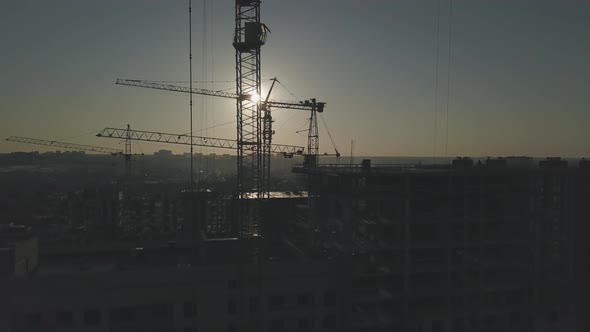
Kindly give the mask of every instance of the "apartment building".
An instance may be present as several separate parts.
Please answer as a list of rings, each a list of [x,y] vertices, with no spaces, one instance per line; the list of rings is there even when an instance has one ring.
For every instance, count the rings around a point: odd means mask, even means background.
[[[588,253],[587,241],[582,239],[587,232],[589,170],[585,161],[569,166],[567,161],[555,157],[541,161],[538,167],[530,167],[519,158],[515,168],[510,166],[510,159],[499,159],[475,162],[467,158],[458,158],[449,166],[411,166],[407,165],[371,166],[370,161],[364,161],[362,165],[328,165],[312,169],[294,169],[307,175],[316,209],[302,208],[298,216],[291,220],[289,238],[311,257],[320,259],[349,255],[352,259],[353,286],[351,291],[353,331],[459,332],[466,331],[583,331],[582,304],[587,302],[579,295],[587,282],[588,271],[583,252]]]

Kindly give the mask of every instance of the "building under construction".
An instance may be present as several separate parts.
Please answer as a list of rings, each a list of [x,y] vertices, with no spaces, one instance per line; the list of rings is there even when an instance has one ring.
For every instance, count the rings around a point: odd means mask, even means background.
[[[582,309],[587,287],[588,268],[584,260],[589,248],[583,235],[587,232],[588,205],[585,201],[588,193],[590,174],[587,161],[582,160],[577,167],[568,167],[568,162],[555,157],[540,161],[536,168],[530,158],[491,159],[474,165],[472,160],[459,158],[449,166],[371,166],[369,159],[361,165],[335,165],[310,169],[300,168],[294,170],[308,175],[315,200],[315,209],[302,208],[297,218],[290,221],[289,237],[296,246],[316,259],[329,260],[343,256],[351,258],[352,287],[350,291],[352,304],[352,326],[354,331],[568,331],[587,330]]]
[[[184,135],[107,128],[98,136],[125,138],[125,150],[109,152],[124,155],[129,175],[130,140],[145,140],[190,145],[190,188],[182,193],[184,205],[183,239],[141,247],[78,251],[42,256],[36,264],[35,246],[27,247],[27,255],[18,253],[23,242],[34,241],[31,235],[0,246],[4,274],[0,283],[0,331],[173,331],[177,332],[294,331],[422,332],[501,331],[588,331],[587,279],[590,275],[582,257],[588,253],[586,220],[590,182],[590,165],[585,160],[574,166],[561,159],[547,159],[534,166],[531,159],[497,159],[474,163],[470,158],[455,159],[451,165],[417,166],[372,166],[368,159],[360,165],[320,165],[317,117],[326,104],[312,99],[295,103],[270,100],[270,94],[261,97],[261,48],[266,42],[268,28],[261,21],[260,0],[236,0],[234,40],[236,79],[236,93],[192,88],[191,4],[189,0],[189,87],[180,87],[153,81],[118,80],[117,84],[190,93],[190,133]],[[303,165],[294,169],[306,183],[306,192],[274,193],[270,187],[271,153],[281,149],[286,156],[305,154],[298,147],[273,145],[271,107],[309,111],[308,145]],[[204,146],[235,148],[237,181],[234,192],[228,196],[194,187],[193,148],[201,140]],[[192,94],[230,98],[236,101],[236,139],[193,137]],[[20,257],[35,257],[34,267],[18,270]],[[32,141],[26,138],[12,137],[13,141]],[[55,146],[56,141],[35,142]]]
[[[233,218],[221,217],[231,201],[211,193],[195,193],[195,215],[186,221],[194,224],[188,242],[138,248],[125,252],[96,252],[40,257],[39,267],[24,277],[8,277],[2,284],[3,329],[11,331],[64,331],[73,328],[78,331],[371,331],[437,332],[451,331],[586,331],[588,269],[582,258],[588,252],[586,219],[590,169],[586,160],[572,166],[562,159],[546,159],[534,166],[532,159],[492,159],[474,164],[466,157],[446,166],[378,166],[365,161],[360,165],[323,165],[313,168],[295,167],[309,181],[311,193],[275,193],[263,203],[264,244],[257,260],[250,256],[250,240],[226,235]],[[228,229],[223,228],[209,223],[227,219]]]

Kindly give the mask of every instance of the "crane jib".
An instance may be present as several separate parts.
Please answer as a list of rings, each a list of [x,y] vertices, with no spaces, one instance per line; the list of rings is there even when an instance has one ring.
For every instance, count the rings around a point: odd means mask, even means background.
[[[120,85],[153,89],[186,93],[191,93],[201,95],[211,96],[232,99],[248,100],[251,96],[247,95],[238,96],[238,94],[230,92],[217,91],[195,88],[191,89],[190,87],[180,86],[155,82],[130,79],[117,79],[115,84]],[[310,100],[296,102],[273,100],[267,100],[266,105],[272,108],[299,110],[323,112],[327,104],[324,102],[315,102],[313,98]]]

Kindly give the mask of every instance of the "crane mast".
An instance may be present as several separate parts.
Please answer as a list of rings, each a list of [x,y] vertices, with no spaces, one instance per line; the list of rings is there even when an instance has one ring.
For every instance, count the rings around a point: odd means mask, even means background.
[[[266,98],[261,104],[261,110],[263,114],[262,123],[263,126],[262,137],[262,187],[265,193],[270,192],[270,180],[271,152],[272,136],[274,133],[272,129],[272,118],[270,106],[268,106],[268,101],[271,94],[274,86],[278,79],[273,78],[273,82],[270,88]]]
[[[319,131],[317,121],[317,113],[316,100],[311,98],[312,108],[310,115],[308,133],[308,150],[306,156],[305,164],[310,167],[314,167],[317,165],[319,154]]]
[[[268,196],[268,189],[263,187],[262,175],[263,165],[262,149],[261,112],[259,103],[261,92],[261,81],[260,50],[266,40],[266,28],[260,21],[260,0],[235,0],[235,28],[233,45],[235,49],[236,69],[236,92],[239,97],[236,102],[237,114],[237,175],[238,179],[237,188],[237,193],[239,201],[238,221],[240,225],[241,237],[249,238],[260,235],[260,199]],[[245,200],[250,192],[253,198],[250,204],[245,204]]]
[[[126,132],[125,143],[124,155],[125,161],[125,171],[126,179],[128,182],[131,175],[131,141],[129,131],[130,133],[130,126],[128,123]]]

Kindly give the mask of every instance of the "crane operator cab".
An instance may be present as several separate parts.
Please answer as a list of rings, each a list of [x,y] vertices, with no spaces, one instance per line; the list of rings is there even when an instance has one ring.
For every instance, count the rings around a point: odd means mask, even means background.
[[[237,0],[237,2],[239,5],[240,6],[253,6],[259,4],[260,4],[261,1],[259,0]]]
[[[243,36],[235,36],[233,45],[236,50],[243,52],[247,52],[254,51],[262,46],[266,43],[267,32],[271,32],[270,31],[265,24],[257,22],[245,22],[243,30]]]
[[[260,49],[261,46],[265,44],[267,35],[270,31],[265,24],[259,22],[258,13],[258,6],[260,6],[260,0],[236,0],[236,21],[241,22],[237,28],[235,33],[233,45],[236,50],[240,52],[253,52]]]

